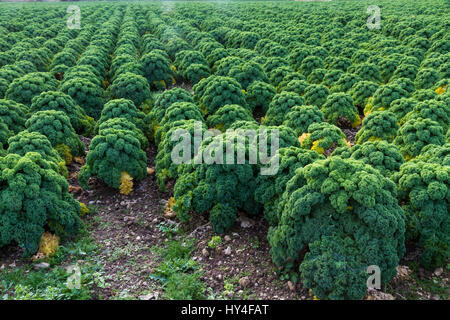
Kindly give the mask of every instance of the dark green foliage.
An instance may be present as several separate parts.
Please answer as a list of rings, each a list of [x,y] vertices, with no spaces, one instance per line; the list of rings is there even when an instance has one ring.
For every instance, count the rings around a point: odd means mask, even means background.
[[[306,48],[301,46],[296,48],[290,52],[288,59],[290,65],[296,70],[300,68],[301,64],[305,58],[309,56],[310,54],[309,50]]]
[[[168,179],[174,179],[178,178],[178,168],[180,163],[174,162],[172,156],[172,152],[176,152],[175,147],[185,139],[189,139],[188,144],[190,147],[190,154],[184,154],[185,149],[181,148],[176,155],[180,157],[180,159],[186,159],[186,163],[196,155],[200,146],[194,139],[198,139],[200,143],[207,126],[195,120],[179,120],[172,123],[169,129],[162,139],[158,146],[158,152],[155,160],[155,164],[157,183],[161,190],[165,190],[165,184]],[[179,139],[174,141],[171,140],[178,132],[179,136]],[[183,131],[177,131],[178,130],[185,130]]]
[[[438,95],[434,90],[430,89],[422,89],[415,91],[414,94],[413,93],[412,98],[418,101],[423,101],[436,99],[438,96]]]
[[[416,75],[418,71],[418,66],[409,64],[403,64],[403,63],[399,65],[393,75],[393,78],[399,77],[402,78],[407,78],[413,81],[416,77]]]
[[[306,132],[309,126],[313,123],[317,123],[325,121],[323,113],[321,112],[319,108],[313,105],[302,105],[300,106],[294,106],[287,114],[283,123],[283,125],[293,129],[296,133],[299,136]]]
[[[51,144],[54,148],[63,145],[68,147],[72,156],[84,156],[85,151],[85,147],[79,138],[72,126],[69,118],[63,111],[46,110],[48,111],[42,111],[36,112],[26,121],[25,125],[28,132],[37,132],[42,134],[47,137]],[[70,161],[67,161],[65,155],[61,155],[63,159],[70,163]]]
[[[425,145],[432,144],[440,145],[444,144],[445,140],[443,129],[437,122],[426,118],[416,118],[408,121],[400,128],[394,142],[398,147],[403,156],[408,160],[419,155]]]
[[[5,96],[7,90],[9,86],[9,81],[5,80],[7,79],[0,78],[0,99],[3,99]]]
[[[365,63],[361,63],[363,64],[359,64],[354,67],[353,73],[357,75],[363,80],[369,81],[373,82],[378,83],[382,82],[382,80],[379,69],[375,64]]]
[[[351,60],[347,58],[343,57],[339,57],[329,56],[326,60],[327,64],[326,65],[327,69],[335,69],[340,70],[344,72],[348,71],[347,70],[351,65]]]
[[[75,77],[69,80],[65,80],[60,87],[60,91],[65,93],[72,97],[75,102],[84,109],[87,115],[95,119],[99,118],[104,102],[102,89],[100,87],[89,80],[84,78]]]
[[[299,95],[304,95],[306,88],[307,88],[311,85],[305,80],[291,80],[284,86],[283,87],[281,91],[284,91],[293,92]],[[317,87],[313,86],[311,88],[313,89]]]
[[[104,130],[92,139],[89,152],[86,158],[86,163],[81,169],[78,177],[80,184],[84,189],[88,189],[88,181],[91,176],[96,176],[102,180],[109,186],[117,189],[121,182],[122,171],[128,173],[135,181],[139,181],[146,177],[147,173],[147,158],[138,139],[132,131],[112,129]]]
[[[40,154],[31,152],[23,156],[15,154],[10,154],[0,160],[0,198],[2,204],[0,208],[0,246],[7,245],[14,241],[24,248],[24,255],[29,256],[37,252],[43,231],[46,225],[60,236],[73,235],[77,233],[81,226],[80,213],[80,205],[68,192],[68,184],[64,177],[57,173],[56,164],[44,160]]]
[[[362,80],[358,75],[349,73],[343,73],[339,78],[333,85],[330,91],[334,93],[342,92],[346,92],[350,90],[354,84]]]
[[[110,129],[119,130],[123,130],[132,132],[134,136],[140,141],[141,149],[145,151],[149,147],[149,142],[147,138],[144,134],[142,130],[137,127],[136,125],[125,118],[118,117],[116,118],[112,118],[100,123],[98,127],[98,132],[100,135],[105,131]]]
[[[361,299],[366,293],[366,284],[367,276],[362,276],[370,264],[380,266],[382,283],[389,282],[397,273],[395,269],[404,253],[404,235],[405,225],[401,208],[397,204],[395,184],[376,170],[359,161],[331,157],[325,160],[319,160],[296,171],[294,177],[288,182],[282,201],[280,221],[277,227],[272,227],[269,231],[268,238],[271,248],[270,252],[275,263],[288,270],[293,267],[293,262],[298,262],[299,252],[309,246],[309,250],[300,266],[301,276],[304,282],[318,298],[343,299]]]
[[[217,48],[212,51],[206,56],[206,60],[207,60],[210,66],[215,64],[218,61],[228,56],[229,56],[229,52],[226,49],[222,48]]]
[[[267,75],[271,74],[273,70],[274,70],[281,67],[287,67],[288,65],[288,61],[287,63],[286,59],[279,57],[271,57],[267,59],[263,65],[263,69]]]
[[[187,102],[194,103],[194,101],[191,94],[185,90],[181,88],[172,88],[174,89],[167,90],[158,95],[155,99],[153,107],[145,119],[148,128],[146,133],[148,137],[154,137],[157,129],[166,111],[173,103],[178,102]]]
[[[411,119],[421,118],[425,118],[430,119],[439,123],[442,126],[444,134],[448,129],[450,125],[450,106],[443,101],[429,100],[426,101],[420,102],[415,105],[412,111],[407,114],[402,118],[400,122],[403,123]]]
[[[379,87],[379,85],[373,82],[369,81],[360,81],[356,83],[355,83],[349,91],[348,93],[351,95],[355,105],[356,106],[363,108],[367,103],[369,99],[376,91]]]
[[[290,75],[295,74],[291,68],[287,66],[281,66],[271,70],[268,74],[270,79],[270,83],[271,83],[276,87],[278,87],[282,81],[288,77],[288,75]]]
[[[210,69],[207,65],[199,64],[191,64],[191,65],[187,67],[185,71],[183,73],[183,77],[187,79],[190,83],[194,85],[203,79],[209,77],[211,73]]]
[[[241,65],[236,65],[232,67],[229,71],[228,76],[234,78],[242,87],[242,89],[247,90],[248,86],[252,84],[253,82],[257,81],[268,82],[268,79],[261,67],[257,64],[253,62],[249,61]]]
[[[408,95],[411,95],[416,89],[413,81],[407,78],[394,78],[390,83],[389,81],[389,85],[396,85],[400,87],[402,89],[406,91]]]
[[[431,144],[423,148],[420,155],[416,159],[429,163],[437,163],[441,165],[448,166],[450,165],[450,143],[448,142],[443,145],[437,145]]]
[[[418,102],[411,98],[399,98],[401,99],[394,100],[391,104],[389,111],[390,111],[395,114],[397,121],[401,122],[399,121],[407,114],[411,111],[413,110],[417,103]]]
[[[449,166],[443,165],[436,163],[428,163],[421,161],[413,160],[402,165],[399,172],[394,176],[394,180],[398,185],[399,197],[402,201],[404,210],[407,218],[407,237],[410,239],[417,239],[419,243],[424,249],[421,258],[421,262],[423,266],[431,270],[439,266],[444,266],[447,262],[450,255],[450,236],[448,231],[450,226],[449,205],[449,199],[450,171]]]
[[[393,101],[398,100],[396,99],[404,98],[408,97],[408,93],[397,84],[387,84],[389,85],[380,86],[373,95],[373,99],[370,99],[364,110],[364,113],[367,114],[374,110],[378,110],[376,109],[383,108],[388,109]]]
[[[285,89],[291,81],[296,80],[303,80],[303,81],[306,85],[305,87],[309,85],[309,84],[305,79],[305,77],[301,74],[297,72],[291,72],[287,74],[286,74],[283,79],[278,85],[276,88],[277,92],[286,91],[293,91],[293,86],[291,85],[290,87],[292,88],[291,90],[287,90]],[[302,89],[298,88],[300,89],[298,90],[304,90]],[[295,91],[293,92],[297,92],[298,93],[299,92]]]
[[[278,224],[281,214],[280,207],[279,209],[282,194],[285,190],[287,182],[294,176],[296,170],[305,166],[319,159],[324,159],[324,157],[315,152],[292,146],[290,147],[280,148],[276,154],[272,157],[268,166],[272,164],[277,165],[278,171],[274,174],[270,175],[259,175],[257,178],[257,187],[255,191],[255,200],[264,206],[264,215],[270,225],[275,226]]]
[[[174,83],[175,72],[171,69],[170,60],[162,55],[156,52],[152,52],[142,56],[140,61],[142,65],[143,69],[143,75],[148,81],[152,89],[162,90],[166,88],[170,85]]]
[[[56,91],[47,91],[42,93],[38,96],[35,96],[32,101],[30,111],[34,113],[34,112],[50,110],[61,111],[65,113],[69,118],[72,125],[76,132],[80,134],[90,135],[93,131],[94,124],[94,120],[86,115],[85,111],[78,105],[75,102],[70,96],[62,92]]]
[[[331,93],[327,98],[321,109],[326,119],[329,123],[341,126],[348,127],[357,127],[361,122],[358,112],[357,108],[354,106],[352,97],[348,94],[342,93]]]
[[[194,104],[190,102],[175,102],[168,107],[165,112],[163,117],[160,122],[155,134],[155,141],[156,145],[159,145],[160,141],[164,138],[165,134],[169,131],[172,126],[174,122],[181,120],[194,120],[203,123],[204,121],[202,113],[199,107]]]
[[[102,79],[101,78],[102,76],[96,73],[95,69],[93,67],[84,65],[82,66],[76,65],[78,66],[76,66],[65,71],[64,76],[63,82],[68,82],[69,80],[76,79],[83,79],[87,80],[100,87],[104,84]]]
[[[39,72],[43,72],[47,71],[49,60],[49,58],[43,51],[39,52],[39,50],[35,49],[32,49],[24,51],[18,53],[16,57],[15,57],[17,61],[28,61],[32,63],[36,68]]]
[[[147,128],[144,120],[145,118],[145,114],[137,108],[131,100],[123,99],[114,99],[116,100],[111,100],[104,105],[101,115],[98,121],[97,126],[110,119],[119,118],[125,119],[134,124],[139,129],[144,133]],[[98,132],[98,127],[96,127],[96,132]]]
[[[378,68],[379,66],[381,76],[385,83],[387,83],[394,73],[399,63],[399,62],[393,59],[385,58],[386,59],[382,59],[378,64]]]
[[[227,203],[217,203],[211,210],[209,216],[210,221],[214,231],[218,233],[223,233],[227,231],[237,218],[237,213],[235,207]]]
[[[223,58],[214,63],[214,65],[212,69],[216,76],[227,76],[229,73],[232,67],[240,65],[244,63],[245,62],[241,59],[237,57],[233,56],[227,56]]]
[[[275,89],[272,85],[265,82],[259,81],[255,81],[248,86],[245,94],[245,98],[249,108],[253,111],[257,108],[262,108],[263,112],[267,112],[269,105],[276,93],[277,93]]]
[[[205,88],[204,92],[200,99],[200,106],[205,114],[209,115],[214,113],[221,107],[231,104],[237,104],[242,106],[248,108],[247,104],[245,100],[245,96],[240,85],[235,79],[228,77],[223,77],[219,76],[214,78],[211,82],[209,82]]]
[[[50,162],[54,162],[57,166],[58,170],[57,171],[62,175],[67,178],[68,176],[68,172],[66,167],[65,162],[58,153],[52,146],[50,142],[47,137],[37,132],[29,132],[24,130],[16,135],[11,137],[8,141],[9,146],[7,152],[9,154],[17,154],[21,156],[25,156],[29,152],[35,152],[40,154],[44,160]]]
[[[217,110],[214,114],[209,116],[207,119],[207,123],[209,128],[214,128],[219,130],[223,132],[228,129],[234,122],[239,121],[252,121],[253,117],[251,113],[248,109],[243,107],[239,105],[225,105]]]
[[[25,129],[25,123],[28,117],[29,110],[26,106],[16,102],[12,100],[0,99],[0,123],[4,123],[6,126],[6,128],[14,134],[16,134]]]
[[[308,105],[314,105],[320,107],[325,103],[330,93],[329,89],[325,86],[321,84],[312,84],[305,88],[305,92],[304,97]]]
[[[31,105],[32,98],[38,95],[42,92],[56,90],[58,85],[58,81],[49,73],[39,72],[31,73],[19,78],[14,79],[9,86],[5,96],[8,99],[13,100],[19,103],[29,106]]]
[[[7,151],[3,149],[6,149],[8,145],[8,139],[14,135],[14,133],[10,130],[9,130],[7,125],[4,122],[0,121],[0,155],[3,156],[4,156],[6,152]]]
[[[405,161],[396,146],[385,141],[372,141],[361,144],[357,144],[350,148],[346,146],[337,148],[333,151],[332,156],[338,156],[345,159],[352,159],[361,161],[380,171],[383,176],[390,176],[394,173],[399,171],[400,167]]]
[[[108,91],[112,98],[113,99],[120,99],[122,98],[132,100],[137,107],[141,106],[146,100],[151,101],[151,96],[150,87],[147,81],[147,79],[140,75],[129,72],[127,72],[117,76],[112,84],[108,87]]]
[[[237,133],[224,134],[204,140],[194,163],[198,157],[203,157],[203,162],[197,165],[193,164],[183,164],[174,188],[174,196],[176,200],[174,208],[177,213],[178,218],[185,221],[190,219],[190,212],[203,213],[214,212],[211,222],[214,231],[221,232],[230,228],[235,221],[238,208],[250,214],[258,213],[258,206],[253,199],[256,186],[256,177],[257,167],[249,163],[249,153],[248,138],[239,138]],[[218,152],[225,149],[227,143],[234,145],[234,160],[242,151],[246,156],[244,164],[227,163],[226,155],[230,152]],[[221,213],[218,208],[213,208],[219,204],[229,207]]]
[[[429,68],[424,68],[419,70],[415,79],[414,83],[417,89],[428,89],[432,87],[440,80],[440,76],[438,72],[436,70]]]
[[[50,70],[54,70],[56,66],[60,65],[64,65],[70,67],[74,66],[76,64],[77,58],[77,54],[75,50],[68,48],[70,49],[65,49],[65,50],[55,54],[55,55],[52,60],[52,62],[50,66]]]
[[[371,113],[365,118],[363,120],[361,129],[357,133],[355,137],[355,141],[357,144],[361,144],[367,141],[385,140],[389,143],[393,141],[396,135],[399,128],[395,114],[389,111],[376,111]]]
[[[300,71],[306,77],[315,69],[324,67],[324,63],[322,59],[320,57],[311,55],[312,56],[308,56],[304,59],[303,59],[299,69],[297,70]]]
[[[282,124],[285,119],[286,114],[291,110],[293,106],[299,105],[305,105],[305,99],[296,93],[283,91],[283,92],[276,94],[270,104],[265,116],[262,121],[262,124],[267,125],[278,125]]]
[[[307,131],[301,139],[301,146],[304,148],[317,151],[320,154],[325,154],[327,157],[336,147],[347,146],[348,145],[345,139],[345,134],[337,127],[327,122],[322,122],[318,123],[313,123],[309,126]]]

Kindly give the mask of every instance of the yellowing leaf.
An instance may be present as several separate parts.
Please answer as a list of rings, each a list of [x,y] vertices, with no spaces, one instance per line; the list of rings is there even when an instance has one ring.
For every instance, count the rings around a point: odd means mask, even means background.
[[[38,255],[37,253],[38,256],[42,255],[46,257],[48,257],[56,252],[57,249],[59,245],[59,237],[49,232],[46,232],[42,235],[41,240],[39,246]]]
[[[120,181],[121,183],[119,187],[119,190],[121,194],[128,195],[132,192],[133,188],[133,178],[126,172],[122,172]]]
[[[310,133],[303,133],[298,139],[301,145],[303,144],[304,139],[305,139],[311,135]]]
[[[361,124],[361,120],[359,116],[360,115],[356,115],[356,117],[354,121],[353,121],[351,125],[352,125],[352,128],[356,128],[357,127]]]
[[[80,207],[81,215],[85,215],[89,213],[89,209],[88,208],[84,203],[80,203]]]
[[[448,86],[444,85],[446,86],[442,86],[436,89],[435,91],[438,95],[442,94],[446,91],[446,87]]]
[[[324,148],[318,146],[318,144],[324,139],[320,139],[315,141],[314,141],[312,145],[311,150],[313,150],[319,153],[319,154],[323,154],[324,152]]]

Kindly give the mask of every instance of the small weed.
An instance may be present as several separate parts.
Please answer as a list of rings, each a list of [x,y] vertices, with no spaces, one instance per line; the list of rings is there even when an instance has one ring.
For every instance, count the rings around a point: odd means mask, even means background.
[[[149,277],[162,283],[165,289],[164,297],[168,299],[204,299],[204,293],[206,289],[205,285],[201,280],[198,263],[189,257],[194,249],[194,240],[184,242],[180,241],[171,241],[167,244],[166,248],[162,250],[158,247],[153,247],[150,249],[162,259],[162,260]]]
[[[216,249],[222,245],[222,238],[219,236],[214,236],[208,243],[208,247],[212,249]]]
[[[166,224],[165,222],[161,222],[157,227],[160,231],[165,233],[168,238],[171,239],[171,238],[179,233],[179,229],[177,224]]]

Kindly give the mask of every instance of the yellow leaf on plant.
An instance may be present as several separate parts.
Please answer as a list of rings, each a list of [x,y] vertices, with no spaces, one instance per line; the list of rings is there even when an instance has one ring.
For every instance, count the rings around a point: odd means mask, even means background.
[[[84,203],[80,203],[80,207],[81,215],[85,215],[89,213],[89,209],[88,208]]]
[[[359,116],[360,115],[356,115],[356,117],[354,121],[353,121],[351,125],[352,125],[352,128],[356,128],[357,127],[361,124],[361,120]]]
[[[348,147],[351,148],[352,147],[350,142],[345,139],[344,140],[345,142]]]
[[[372,136],[370,137],[369,137],[368,141],[371,142],[377,141],[381,141],[382,139],[378,137]]]
[[[121,194],[128,195],[132,192],[133,188],[133,178],[126,172],[122,172],[121,175],[121,179],[120,181],[121,183],[119,187],[119,190]]]
[[[446,87],[448,86],[444,85],[446,86],[442,86],[436,89],[435,91],[438,95],[442,94],[446,91]]]
[[[154,138],[159,127],[159,125],[155,125],[153,129],[153,136]]]
[[[155,168],[153,167],[151,168],[147,167],[147,174],[150,175],[154,174],[155,172]]]
[[[303,133],[298,139],[301,145],[303,144],[304,139],[305,139],[311,135],[310,133]]]
[[[324,139],[320,139],[315,141],[314,141],[312,145],[311,150],[313,150],[319,153],[319,154],[323,154],[324,152],[324,148],[318,146],[318,144]]]
[[[38,256],[41,255],[48,257],[56,252],[57,249],[59,245],[59,237],[49,232],[44,232],[44,233],[41,238],[40,244],[39,245]]]
[[[58,152],[65,162],[67,166],[68,165],[72,162],[73,157],[72,157],[70,148],[66,145],[62,144],[61,145],[57,145],[54,149]]]
[[[172,218],[176,216],[176,214],[173,210],[172,208],[176,201],[174,197],[171,197],[168,201],[165,208],[164,212],[164,216],[167,218]]]

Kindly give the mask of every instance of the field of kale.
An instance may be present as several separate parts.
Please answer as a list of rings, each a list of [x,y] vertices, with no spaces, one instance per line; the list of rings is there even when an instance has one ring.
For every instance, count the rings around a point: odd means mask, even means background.
[[[449,299],[450,257],[450,89],[450,13],[448,0],[428,0],[356,1],[187,1],[36,3],[0,3],[0,299],[293,299],[297,300],[388,299]]]

